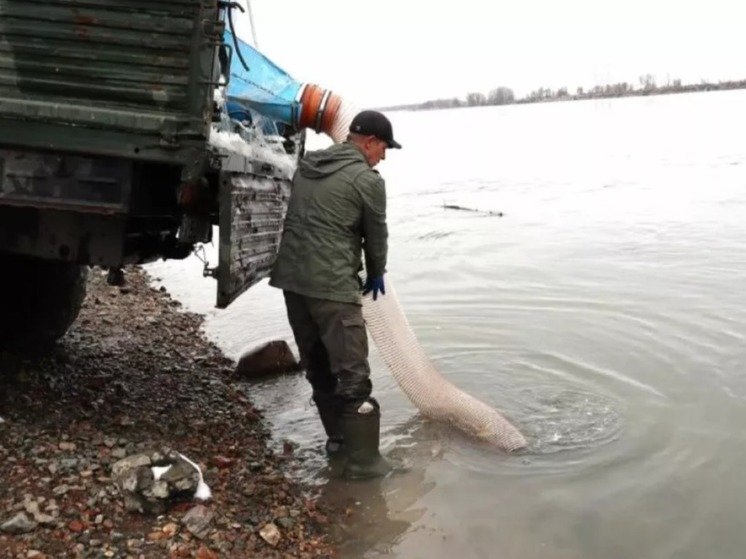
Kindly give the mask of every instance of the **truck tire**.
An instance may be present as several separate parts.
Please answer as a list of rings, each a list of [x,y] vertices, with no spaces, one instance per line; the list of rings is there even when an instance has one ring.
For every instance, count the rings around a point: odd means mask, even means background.
[[[0,253],[0,350],[22,353],[46,351],[52,348],[57,340],[65,334],[77,317],[85,298],[88,267],[75,264]]]

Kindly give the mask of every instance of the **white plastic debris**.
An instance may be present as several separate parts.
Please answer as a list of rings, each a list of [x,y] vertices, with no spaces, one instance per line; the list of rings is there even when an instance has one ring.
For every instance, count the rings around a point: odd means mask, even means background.
[[[209,140],[211,145],[216,148],[224,150],[230,153],[235,153],[256,161],[262,161],[270,164],[277,168],[284,178],[290,179],[296,168],[295,160],[290,155],[273,150],[269,147],[260,143],[253,144],[248,142],[237,133],[221,130],[212,129]]]
[[[211,491],[209,487],[204,481],[202,472],[198,465],[190,460],[182,454],[177,452],[180,457],[196,469],[197,469],[199,476],[198,486],[196,491],[194,497],[199,500],[204,501],[211,499],[212,495]]]
[[[213,97],[216,104],[221,110],[225,105],[224,87],[219,87],[214,89],[214,95]]]
[[[172,465],[168,465],[168,466],[161,467],[155,466],[151,467],[154,476],[154,480],[156,481],[160,480],[163,475],[168,471],[171,469]]]

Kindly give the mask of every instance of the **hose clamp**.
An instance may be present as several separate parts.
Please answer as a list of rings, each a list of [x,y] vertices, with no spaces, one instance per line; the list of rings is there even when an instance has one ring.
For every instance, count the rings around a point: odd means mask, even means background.
[[[323,120],[323,116],[329,99],[331,95],[331,90],[325,90],[320,103],[319,108],[316,115],[315,124],[315,129],[316,133],[321,133],[321,125]]]

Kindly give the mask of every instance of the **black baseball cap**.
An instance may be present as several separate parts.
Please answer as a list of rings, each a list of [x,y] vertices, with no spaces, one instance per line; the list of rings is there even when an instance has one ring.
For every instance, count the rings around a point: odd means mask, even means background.
[[[388,118],[380,112],[371,110],[366,110],[357,114],[353,119],[350,126],[350,132],[367,136],[371,135],[385,142],[389,148],[400,149],[402,146],[394,140],[392,126]]]

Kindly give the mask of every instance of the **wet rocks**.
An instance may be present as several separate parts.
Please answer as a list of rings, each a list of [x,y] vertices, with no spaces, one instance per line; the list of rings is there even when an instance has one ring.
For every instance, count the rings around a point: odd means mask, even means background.
[[[288,344],[283,340],[268,342],[243,354],[239,360],[235,374],[245,379],[249,379],[300,371],[300,366]]]
[[[177,557],[292,559],[333,556],[327,537],[328,525],[303,487],[287,478],[285,472],[302,453],[279,456],[269,449],[270,436],[258,411],[241,388],[233,384],[235,364],[203,337],[201,317],[182,312],[166,293],[150,287],[147,276],[134,267],[127,274],[129,294],[107,285],[103,273],[89,275],[88,297],[77,322],[52,354],[34,359],[0,355],[0,441],[0,543],[0,559],[75,557],[82,559],[117,558],[160,559]],[[196,467],[189,465],[190,459],[199,463],[203,480],[213,492],[210,502],[199,502],[194,488]],[[151,502],[166,501],[163,514],[143,514],[125,497],[124,485],[134,489],[133,499],[144,511]]]

